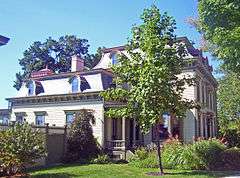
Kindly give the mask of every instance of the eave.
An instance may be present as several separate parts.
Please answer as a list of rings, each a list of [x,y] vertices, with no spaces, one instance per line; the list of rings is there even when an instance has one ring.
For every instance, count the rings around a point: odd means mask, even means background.
[[[6,98],[6,100],[12,103],[12,106],[31,105],[46,104],[61,103],[80,102],[103,101],[99,94],[101,93],[99,92],[87,92],[83,93],[73,93],[67,94],[49,95],[36,96],[20,97],[10,98]]]

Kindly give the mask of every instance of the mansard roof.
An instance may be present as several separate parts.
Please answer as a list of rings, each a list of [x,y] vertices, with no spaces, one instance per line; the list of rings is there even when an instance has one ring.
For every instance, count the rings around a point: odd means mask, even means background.
[[[10,39],[1,35],[0,36],[0,46],[7,44]]]

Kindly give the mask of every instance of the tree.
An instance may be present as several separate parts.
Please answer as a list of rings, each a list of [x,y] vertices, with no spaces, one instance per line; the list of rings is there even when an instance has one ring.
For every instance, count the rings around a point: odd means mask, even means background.
[[[194,102],[182,99],[182,94],[186,85],[190,85],[193,81],[192,78],[177,76],[182,73],[182,68],[187,60],[184,59],[186,56],[185,46],[176,42],[176,38],[174,34],[175,26],[175,20],[166,14],[160,14],[159,9],[155,6],[153,6],[149,9],[145,9],[141,17],[143,21],[141,25],[133,27],[132,32],[132,37],[126,47],[126,50],[129,55],[129,57],[122,54],[118,56],[119,64],[112,67],[113,72],[117,78],[115,80],[117,88],[112,88],[101,93],[105,100],[109,100],[126,104],[121,107],[111,109],[107,112],[107,116],[111,117],[115,117],[135,118],[138,124],[145,133],[149,131],[150,128],[161,122],[163,114],[167,112],[180,118],[185,116],[186,110],[192,106]],[[163,170],[161,160],[160,145],[158,136],[158,147],[157,151],[159,160],[160,174],[163,174]],[[119,86],[125,86],[128,84],[128,88]]]
[[[218,111],[218,119],[220,131],[223,136],[226,137],[227,141],[228,141],[230,146],[240,146],[240,142],[239,144],[240,138],[240,104],[239,106],[240,100],[240,88],[239,81],[240,79],[238,74],[232,73],[228,73],[219,81],[218,102],[219,102]]]
[[[198,20],[192,21],[199,31],[202,33],[206,43],[207,50],[211,52],[215,57],[223,62],[222,67],[225,70],[229,70],[234,72],[239,73],[240,69],[240,20],[240,4],[239,0],[199,0],[198,6],[199,18]]]
[[[66,156],[68,160],[65,161],[78,161],[82,159],[87,159],[97,155],[99,151],[97,144],[97,142],[93,135],[93,132],[92,127],[90,122],[94,123],[94,118],[93,114],[91,110],[81,109],[83,110],[81,110],[75,114],[75,118],[70,128],[70,130],[67,142],[67,154]]]
[[[0,176],[12,175],[17,173],[23,171],[26,166],[35,163],[36,160],[44,157],[46,154],[44,139],[44,135],[39,131],[35,130],[32,130],[31,126],[26,123],[22,125],[18,124],[17,124],[13,127],[5,131],[0,131],[0,141],[1,139],[0,146]]]
[[[210,51],[216,58],[222,62],[221,67],[222,70],[225,75],[219,82],[218,103],[218,115],[219,121],[220,131],[224,136],[228,137],[228,141],[233,142],[232,146],[237,144],[240,139],[239,118],[238,114],[240,106],[239,101],[240,96],[238,82],[239,82],[240,66],[240,19],[240,4],[239,0],[199,0],[198,9],[199,15],[199,19],[190,21],[203,35],[206,42],[206,50]]]
[[[96,54],[88,54],[88,50],[89,46],[87,39],[80,39],[75,36],[71,35],[67,35],[59,38],[59,40],[55,40],[50,37],[43,43],[38,41],[33,43],[28,49],[23,52],[23,58],[19,59],[19,63],[22,68],[23,73],[16,73],[16,80],[14,86],[18,91],[21,86],[23,81],[27,80],[30,76],[32,71],[37,71],[46,67],[46,66],[53,71],[58,73],[63,72],[69,72],[71,68],[71,58],[74,54],[80,56],[85,59],[86,67],[92,68],[95,63],[95,61],[99,61],[101,57],[101,48],[99,48]]]

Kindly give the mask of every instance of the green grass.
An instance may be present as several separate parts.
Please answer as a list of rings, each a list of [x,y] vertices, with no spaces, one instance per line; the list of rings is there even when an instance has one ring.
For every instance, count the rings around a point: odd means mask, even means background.
[[[102,165],[96,164],[92,164],[90,165],[68,165],[56,166],[38,170],[31,171],[30,173],[33,178],[68,178],[72,177],[97,178],[138,178],[153,177],[151,176],[147,176],[146,173],[149,172],[155,172],[159,170],[157,169],[144,169],[132,167],[126,164],[108,164]],[[164,178],[178,177],[180,178],[185,177],[198,178],[219,177],[226,176],[230,174],[230,172],[219,172],[199,171],[195,171],[175,170],[165,170],[166,173],[170,173],[164,176]]]

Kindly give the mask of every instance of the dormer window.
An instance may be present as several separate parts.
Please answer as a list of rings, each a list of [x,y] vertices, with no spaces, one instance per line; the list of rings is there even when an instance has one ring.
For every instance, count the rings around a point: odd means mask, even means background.
[[[117,57],[117,53],[114,53],[111,55],[112,65],[116,65],[118,62]]]
[[[28,95],[30,96],[34,95],[34,82],[32,81],[31,80],[28,84]]]
[[[28,89],[28,94],[29,96],[38,95],[42,93],[44,93],[44,89],[42,83],[39,81],[35,81],[34,80],[30,81],[27,85]]]
[[[76,77],[75,76],[72,80],[71,85],[72,83],[72,92],[75,93],[79,91],[79,79]]]

